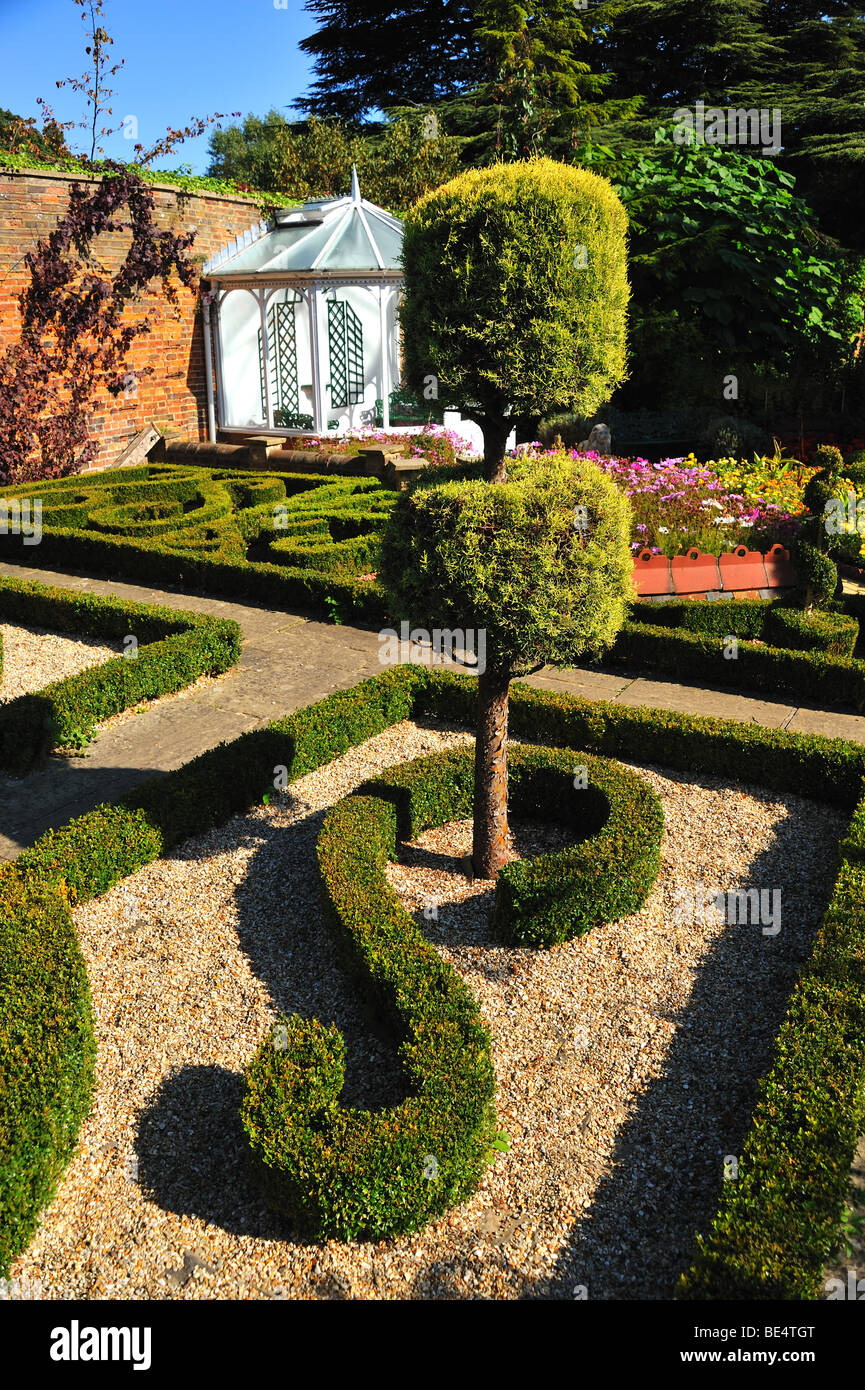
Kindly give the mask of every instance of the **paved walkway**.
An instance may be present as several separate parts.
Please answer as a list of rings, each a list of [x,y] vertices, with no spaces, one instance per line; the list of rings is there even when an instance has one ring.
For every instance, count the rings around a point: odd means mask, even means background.
[[[0,859],[13,857],[48,828],[58,825],[104,801],[114,801],[141,780],[182,765],[201,752],[381,671],[377,632],[346,626],[334,626],[289,613],[116,582],[0,563],[0,574],[233,618],[240,623],[244,636],[241,663],[223,677],[187,694],[158,701],[140,713],[101,732],[83,757],[55,757],[20,781],[0,781]],[[731,718],[804,733],[817,732],[865,743],[865,717],[798,707],[719,690],[580,669],[543,672],[531,679],[532,684],[589,698]]]

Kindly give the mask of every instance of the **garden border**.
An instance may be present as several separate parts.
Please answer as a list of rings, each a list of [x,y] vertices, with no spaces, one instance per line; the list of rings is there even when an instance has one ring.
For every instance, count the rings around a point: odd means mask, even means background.
[[[335,478],[333,474],[263,473],[212,466],[148,464],[123,471],[122,478],[105,473],[0,489],[0,498],[48,496],[38,557],[44,567],[91,572],[127,581],[178,587],[228,599],[279,606],[329,619],[350,617],[375,625],[388,620],[388,598],[377,583],[357,578],[359,568],[375,569],[375,537],[366,529],[382,515],[375,501],[383,494],[378,480],[360,477]],[[662,605],[635,600],[634,609],[601,664],[622,666],[644,673],[660,671],[755,693],[775,692],[805,699],[823,708],[865,709],[865,663],[851,656],[853,618],[830,612],[810,616],[811,633],[795,628],[797,611],[776,600],[729,599],[705,604],[675,599]],[[113,534],[99,525],[128,529],[124,515],[137,505],[185,500],[197,491],[205,503],[188,534],[186,548],[165,543],[173,524],[171,516],[133,523],[139,535]],[[292,564],[267,563],[225,553],[218,541],[220,514],[228,515],[229,498],[212,498],[217,482],[246,495],[246,505],[235,517],[245,545],[266,554],[286,554]],[[92,529],[71,528],[68,521],[85,506],[63,507],[62,493],[102,487],[122,488],[127,500],[112,502]],[[735,604],[735,617],[748,631],[740,640],[736,661],[724,660],[724,641],[716,626]],[[37,553],[23,550],[20,536],[0,533],[0,559],[14,564],[32,563]],[[271,514],[284,486],[287,503],[306,496],[287,530],[280,530]],[[787,636],[790,644],[784,647],[754,642],[771,612],[775,626],[772,637]],[[343,494],[342,504],[328,511],[335,487]],[[820,622],[836,626],[835,634],[820,632]],[[669,620],[682,613],[688,630]],[[205,539],[209,519],[218,539]],[[315,496],[326,488],[320,507]]]
[[[865,709],[865,661],[830,650],[833,645],[850,648],[858,633],[858,619],[829,611],[812,615],[814,634],[805,633],[805,612],[784,606],[776,600],[725,600],[700,604],[685,600],[666,604],[639,604],[640,619],[632,613],[621,629],[611,650],[600,659],[600,665],[619,664],[635,670],[673,672],[678,679],[761,692],[776,692],[815,702],[820,708]],[[753,640],[760,631],[769,630],[770,613],[777,633],[785,628],[792,645],[783,647]],[[751,638],[736,633],[736,618],[746,630],[755,627],[752,612],[762,609],[767,626],[757,628]],[[736,659],[724,659],[727,636],[738,637]],[[689,627],[663,621],[678,614],[689,618]],[[804,642],[813,635],[813,648],[793,647],[792,642]],[[728,630],[720,635],[725,619]],[[803,619],[797,630],[796,615]]]
[[[678,1292],[690,1299],[806,1299],[819,1297],[823,1269],[841,1229],[853,1155],[865,1114],[865,750],[842,739],[794,734],[723,720],[589,701],[518,685],[512,690],[511,731],[516,738],[757,783],[767,789],[804,795],[848,808],[854,815],[839,848],[839,872],[827,911],[793,992],[759,1091],[736,1182],[719,1183],[719,1212]],[[285,765],[292,781],[407,717],[432,717],[449,723],[470,724],[474,710],[474,681],[450,673],[400,666],[209,752],[141,787],[117,805],[105,805],[44,836],[0,874],[0,964],[14,963],[0,1003],[0,1135],[12,1151],[0,1168],[0,1207],[9,1214],[0,1236],[0,1273],[26,1244],[74,1148],[77,1129],[90,1104],[92,1029],[87,982],[68,907],[98,894],[182,841],[229,819],[259,800],[275,766]]]

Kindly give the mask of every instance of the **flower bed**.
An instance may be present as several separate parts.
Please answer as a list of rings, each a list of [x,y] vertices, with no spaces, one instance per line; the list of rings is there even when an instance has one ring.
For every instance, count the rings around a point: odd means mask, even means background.
[[[363,429],[344,436],[316,436],[287,441],[287,446],[296,451],[316,453],[325,450],[332,454],[349,456],[357,454],[359,450],[376,446],[390,450],[400,450],[406,457],[423,458],[434,465],[453,464],[458,456],[471,453],[471,445],[455,432],[435,423],[429,423],[419,428],[395,432],[386,432],[380,429]]]
[[[766,550],[776,542],[786,546],[798,534],[803,507],[802,490],[815,471],[780,460],[761,459],[755,465],[729,460],[699,464],[693,455],[651,463],[644,459],[606,457],[594,454],[580,455],[573,450],[572,457],[589,457],[626,491],[633,507],[636,533],[631,547],[636,551],[647,547],[671,557],[685,553],[691,547],[716,555],[747,542],[750,548]]]

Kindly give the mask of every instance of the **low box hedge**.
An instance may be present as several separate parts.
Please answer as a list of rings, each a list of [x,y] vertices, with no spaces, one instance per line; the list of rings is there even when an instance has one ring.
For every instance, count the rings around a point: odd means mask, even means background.
[[[718,1218],[700,1240],[698,1253],[680,1288],[681,1298],[819,1298],[823,1269],[841,1225],[856,1137],[865,1123],[865,902],[861,877],[865,836],[865,748],[842,740],[788,733],[725,721],[597,702],[515,685],[510,724],[516,738],[724,777],[825,800],[854,813],[840,852],[839,878],[811,954],[796,984],[759,1094],[737,1181],[721,1185]],[[416,667],[400,667],[217,749],[146,785],[114,807],[102,807],[45,836],[0,875],[0,1135],[10,1157],[0,1155],[0,1272],[26,1244],[70,1154],[80,1117],[87,1111],[92,1081],[86,1062],[92,1037],[86,982],[68,916],[70,905],[104,890],[188,837],[223,821],[258,800],[283,764],[291,781],[406,717],[431,717],[446,723],[471,721],[476,691],[471,679]],[[303,1026],[308,1063],[323,1066],[326,1095],[334,1093],[340,1045],[332,1030]],[[33,973],[33,998],[25,1007],[18,997],[31,988],[27,974],[14,966],[26,942]],[[44,1073],[52,1080],[35,1095],[31,1075]],[[278,1073],[260,1079],[265,1090]]]
[[[838,656],[853,656],[860,625],[855,617],[831,610],[806,610],[788,607],[780,600],[723,599],[711,602],[676,600],[654,603],[645,602],[634,605],[630,617],[631,622],[657,627],[661,626],[717,638],[735,637],[742,641],[761,640],[768,645],[789,650],[823,652]]]
[[[90,1107],[96,1049],[87,975],[62,883],[42,884],[36,874],[0,871],[0,1277],[6,1277],[11,1260],[25,1247],[37,1226],[39,1209],[52,1197],[56,1186],[75,1150],[80,1126]]]
[[[376,1003],[397,1034],[410,1094],[402,1103],[374,1113],[342,1108],[338,1100],[343,1081],[342,1040],[337,1031],[297,1017],[281,1021],[286,1035],[264,1042],[246,1071],[246,1092],[241,1112],[245,1131],[271,1201],[304,1233],[318,1239],[380,1238],[415,1229],[469,1197],[481,1179],[495,1135],[495,1081],[488,1034],[473,996],[455,970],[428,944],[386,880],[384,864],[397,856],[397,814],[394,805],[377,797],[349,796],[327,814],[317,848],[324,912],[365,992],[373,989]]]
[[[608,758],[582,757],[577,778],[574,757],[559,750],[515,745],[508,751],[509,806],[511,814],[562,825],[571,831],[578,842],[562,851],[511,862],[502,869],[497,879],[493,920],[498,935],[512,945],[550,947],[640,909],[659,871],[663,816],[660,800],[645,780]],[[402,765],[363,785],[359,792],[395,798],[400,840],[413,838],[435,825],[472,817],[474,782],[473,752],[458,749]]]
[[[649,604],[636,606],[603,662],[620,662],[635,670],[656,670],[675,673],[680,679],[782,693],[826,707],[865,708],[865,663],[850,656],[858,637],[858,620],[832,611],[813,615],[760,601],[720,601],[716,603]],[[729,647],[728,637],[737,638],[737,648]]]
[[[241,630],[235,622],[164,607],[93,595],[12,579],[0,579],[0,621],[47,628],[53,631],[118,640],[134,636],[138,645],[125,654],[0,705],[0,767],[8,774],[19,777],[55,747],[85,744],[98,722],[143,700],[151,700],[183,688],[203,675],[224,672],[240,658]]]
[[[327,599],[335,600],[344,613],[379,622],[385,617],[384,595],[372,577],[378,569],[379,534],[396,496],[374,478],[292,473],[255,473],[187,465],[149,464],[138,467],[0,489],[0,498],[40,500],[42,535],[37,549],[23,549],[20,535],[0,533],[0,561],[33,564],[35,554],[45,567],[80,570],[154,585],[173,586],[329,616]]]

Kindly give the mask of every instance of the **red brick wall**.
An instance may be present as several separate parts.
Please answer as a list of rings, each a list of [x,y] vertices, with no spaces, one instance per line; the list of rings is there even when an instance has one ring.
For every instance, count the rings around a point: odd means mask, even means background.
[[[139,312],[150,314],[154,329],[135,343],[130,359],[133,369],[152,366],[155,372],[139,382],[136,398],[103,396],[89,424],[100,450],[94,467],[102,467],[116,459],[131,438],[152,419],[158,427],[171,427],[190,440],[207,437],[206,399],[202,318],[197,294],[179,286],[178,319],[158,292],[143,299]],[[69,188],[76,176],[30,171],[0,172],[0,351],[17,339],[20,323],[17,300],[28,279],[22,259],[38,240],[51,232],[67,207]],[[159,228],[196,233],[190,256],[199,265],[261,219],[260,209],[254,201],[222,195],[189,195],[162,185],[155,190],[156,220]],[[129,238],[116,234],[103,238],[97,248],[104,264],[110,267],[122,261]]]

